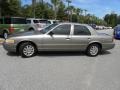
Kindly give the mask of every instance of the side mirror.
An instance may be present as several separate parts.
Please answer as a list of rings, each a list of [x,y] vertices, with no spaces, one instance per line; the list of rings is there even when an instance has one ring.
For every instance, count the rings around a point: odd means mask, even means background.
[[[53,36],[54,33],[52,31],[48,33],[50,34],[48,35]]]

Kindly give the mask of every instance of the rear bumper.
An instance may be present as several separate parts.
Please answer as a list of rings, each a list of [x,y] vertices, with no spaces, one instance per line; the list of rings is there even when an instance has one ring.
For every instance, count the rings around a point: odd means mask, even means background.
[[[109,50],[114,48],[115,47],[115,43],[113,42],[114,43],[110,43],[104,44],[102,46],[102,50]]]

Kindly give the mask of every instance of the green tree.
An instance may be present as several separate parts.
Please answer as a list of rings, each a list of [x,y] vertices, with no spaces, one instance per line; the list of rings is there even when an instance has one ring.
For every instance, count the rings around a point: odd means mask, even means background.
[[[109,26],[115,27],[116,26],[118,22],[118,18],[117,14],[113,13],[109,14],[106,14],[104,18],[104,19]]]
[[[53,5],[55,11],[54,12],[54,19],[58,18],[57,17],[57,12],[60,1],[61,0],[51,0],[51,2]]]
[[[57,18],[59,20],[64,20],[65,16],[66,18],[65,10],[65,6],[63,2],[61,1],[58,9]]]
[[[1,10],[2,16],[21,16],[22,12],[21,14],[21,5],[20,0],[9,0],[9,3],[8,0],[2,0],[2,2],[0,4],[2,11]]]
[[[22,10],[22,15],[20,16],[30,18],[33,16],[32,7],[31,5],[25,5],[23,6],[21,12]]]

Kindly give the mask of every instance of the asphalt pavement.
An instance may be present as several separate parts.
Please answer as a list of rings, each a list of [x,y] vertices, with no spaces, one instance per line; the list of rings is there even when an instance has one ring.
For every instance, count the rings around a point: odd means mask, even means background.
[[[14,53],[9,53],[4,50],[2,46],[0,46],[0,90],[120,90],[120,69],[119,71],[120,65],[120,41],[116,40],[115,42],[116,44],[115,48],[111,50],[104,52],[102,52],[99,56],[95,57],[90,57],[86,56],[83,52],[38,52],[40,53],[36,56],[31,58],[22,58],[18,55]]]

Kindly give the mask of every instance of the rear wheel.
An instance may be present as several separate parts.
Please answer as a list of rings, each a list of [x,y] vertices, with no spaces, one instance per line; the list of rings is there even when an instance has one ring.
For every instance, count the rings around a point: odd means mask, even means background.
[[[88,56],[90,56],[94,57],[98,55],[101,50],[100,45],[98,44],[93,44],[89,45],[86,52]]]
[[[21,56],[26,58],[31,57],[35,55],[36,55],[37,50],[35,46],[29,42],[25,42],[27,43],[22,43],[19,48],[19,52]]]

